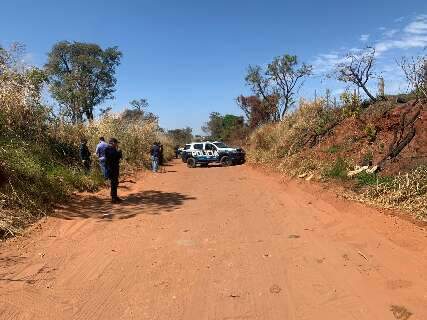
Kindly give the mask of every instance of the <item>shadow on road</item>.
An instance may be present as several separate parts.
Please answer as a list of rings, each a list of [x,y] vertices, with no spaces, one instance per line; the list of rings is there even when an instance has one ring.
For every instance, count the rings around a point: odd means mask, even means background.
[[[93,195],[75,199],[71,202],[63,205],[57,209],[54,215],[56,217],[68,220],[79,219],[98,219],[102,220],[129,219],[142,214],[161,215],[159,214],[171,213],[183,205],[185,201],[197,199],[177,192],[165,192],[150,190],[141,192],[130,194],[122,198],[123,202],[119,204],[111,204],[110,200]]]

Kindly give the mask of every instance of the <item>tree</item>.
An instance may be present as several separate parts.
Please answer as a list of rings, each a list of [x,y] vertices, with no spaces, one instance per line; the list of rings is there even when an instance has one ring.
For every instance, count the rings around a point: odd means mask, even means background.
[[[298,61],[296,55],[289,55],[287,54],[280,57],[275,57],[272,62],[267,66],[267,74],[274,82],[279,89],[281,99],[283,100],[283,106],[281,111],[281,117],[282,119],[288,110],[295,102],[294,96],[302,86],[306,77],[312,74],[312,66],[304,63],[297,69]]]
[[[244,113],[250,128],[255,128],[261,125],[269,122],[274,120],[275,118],[277,107],[277,96],[268,96],[267,100],[256,96],[250,96],[246,97],[242,95],[235,99],[239,107]]]
[[[41,70],[35,67],[26,65],[24,59],[25,47],[18,43],[14,43],[8,48],[0,48],[0,136],[19,136],[28,141],[34,141],[43,136],[47,124],[50,119],[51,109],[43,104],[43,90],[47,79],[45,73]]]
[[[10,72],[23,72],[22,67],[23,63],[22,63],[25,52],[25,45],[18,42],[13,42],[8,49],[4,48],[0,45],[0,76],[7,71]]]
[[[147,99],[136,99],[129,102],[130,106],[135,110],[142,111],[148,108],[149,107],[149,103],[148,103]]]
[[[277,121],[283,118],[288,110],[295,102],[295,96],[304,83],[305,78],[312,74],[312,66],[304,63],[298,68],[298,63],[297,56],[285,54],[285,55],[274,58],[265,71],[259,66],[249,66],[247,74],[245,78],[246,82],[257,97],[262,98],[270,110],[275,110],[272,120]]]
[[[397,62],[403,71],[408,82],[417,97],[427,99],[427,56],[418,56],[416,57],[407,58],[403,56],[400,61]]]
[[[182,146],[186,144],[191,142],[193,138],[192,131],[193,130],[189,127],[185,127],[187,128],[178,129],[168,130],[168,134],[171,138],[173,140],[173,144]]]
[[[53,96],[65,110],[66,114],[70,116],[73,123],[82,122],[85,116],[87,120],[93,120],[94,116],[94,108],[107,99],[113,98],[114,89],[116,82],[115,74],[116,68],[119,65],[122,54],[117,47],[106,48],[104,51],[98,44],[89,43],[61,41],[55,44],[48,56],[48,61],[45,67],[50,83],[50,90]]]
[[[202,127],[202,129],[205,133],[209,135],[211,139],[216,140],[221,139],[221,135],[223,130],[223,117],[220,113],[216,112],[211,112],[209,116],[209,118],[208,122],[206,122],[205,126]]]
[[[226,114],[223,118],[223,130],[221,134],[221,140],[229,142],[233,141],[240,140],[246,135],[246,129],[243,117],[229,114]]]
[[[368,81],[372,78],[373,74],[372,70],[375,60],[375,48],[368,47],[363,50],[359,52],[351,52],[347,54],[343,61],[336,65],[335,73],[335,77],[340,81],[347,83],[351,83],[362,89],[370,99],[374,102],[377,100],[369,91],[367,87]]]
[[[201,129],[209,135],[209,139],[214,140],[219,140],[229,142],[239,140],[246,136],[247,130],[243,117],[229,114],[224,115],[224,116],[217,112],[211,112],[209,120],[203,128]]]
[[[136,100],[136,99],[129,102],[130,107],[125,108],[125,109],[122,114],[122,118],[129,120],[129,121],[134,120],[138,120],[157,119],[157,116],[156,116],[150,112],[148,114],[145,110],[149,105],[147,99],[140,99]]]
[[[109,116],[112,110],[112,107],[110,106],[104,108],[100,108],[100,117],[103,118]]]

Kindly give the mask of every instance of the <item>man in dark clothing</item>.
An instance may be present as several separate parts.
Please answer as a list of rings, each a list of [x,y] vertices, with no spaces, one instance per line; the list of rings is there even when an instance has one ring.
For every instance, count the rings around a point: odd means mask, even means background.
[[[87,174],[90,170],[91,162],[91,155],[89,149],[87,145],[87,140],[83,138],[81,141],[79,150],[80,158],[82,162],[85,171]]]
[[[109,141],[109,146],[105,150],[105,161],[108,177],[111,183],[111,198],[113,203],[118,203],[122,201],[117,194],[117,190],[119,183],[119,171],[120,161],[122,157],[122,153],[121,150],[118,150],[118,140],[112,137]]]
[[[174,150],[175,154],[175,158],[178,159],[179,155],[179,145],[176,145]]]
[[[160,148],[157,142],[155,142],[152,147],[150,151],[150,154],[152,162],[152,170],[154,173],[157,172],[159,163],[160,149]]]
[[[164,161],[163,154],[163,146],[159,141],[158,145],[159,143],[159,165],[162,166],[163,166]]]

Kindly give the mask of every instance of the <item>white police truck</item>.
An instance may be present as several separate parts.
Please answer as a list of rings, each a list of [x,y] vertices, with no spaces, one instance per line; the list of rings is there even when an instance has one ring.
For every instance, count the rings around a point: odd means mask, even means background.
[[[245,161],[245,153],[243,149],[239,148],[232,148],[228,146],[222,142],[218,141],[212,142],[206,141],[208,142],[195,142],[185,145],[184,149],[181,155],[183,162],[187,163],[187,167],[193,168],[198,165],[207,167],[211,163],[218,163],[224,166],[229,166],[235,164],[243,164]]]

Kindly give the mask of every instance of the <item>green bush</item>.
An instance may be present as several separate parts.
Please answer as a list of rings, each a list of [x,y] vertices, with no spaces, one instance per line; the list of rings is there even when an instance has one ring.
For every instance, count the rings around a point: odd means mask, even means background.
[[[337,145],[333,145],[327,149],[327,152],[333,154],[338,153],[342,148],[341,146]]]
[[[373,186],[380,184],[387,184],[392,182],[394,178],[385,176],[380,176],[376,174],[365,172],[367,171],[363,171],[361,172],[355,176],[357,184],[358,187]]]
[[[347,177],[347,173],[349,166],[349,164],[343,159],[339,157],[327,168],[326,169],[324,173],[324,176],[331,178],[338,179],[346,179]]]

